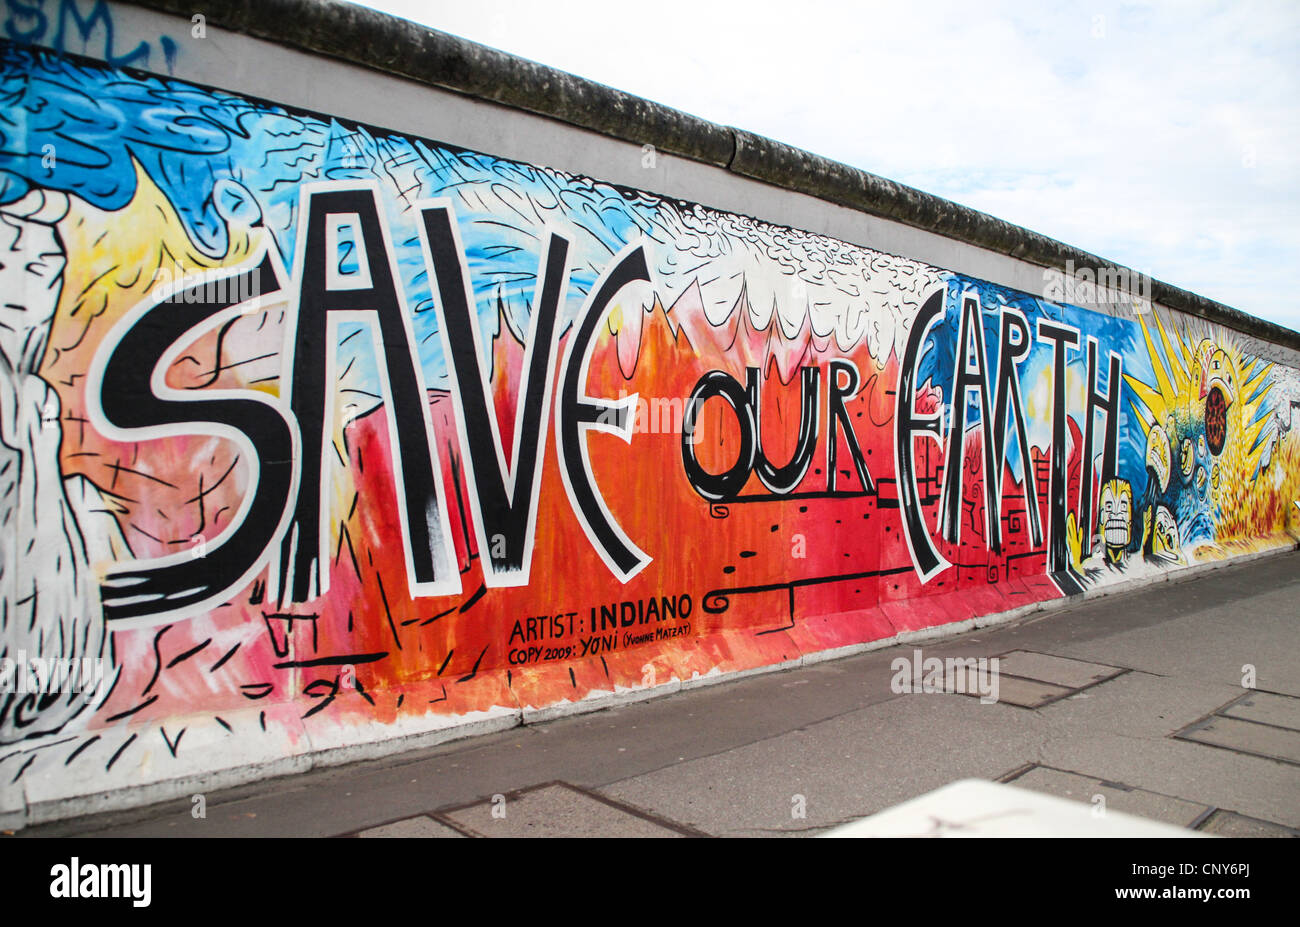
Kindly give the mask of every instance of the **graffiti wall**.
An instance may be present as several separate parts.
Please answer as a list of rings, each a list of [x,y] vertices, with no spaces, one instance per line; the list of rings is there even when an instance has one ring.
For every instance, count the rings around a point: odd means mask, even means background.
[[[1300,371],[1267,361],[1243,335],[1162,310],[1097,313],[816,234],[88,60],[6,42],[0,46],[0,357],[0,655],[0,778],[11,788],[96,788],[195,772],[186,755],[276,757],[398,731],[725,674],[1079,593],[1087,588],[1291,543],[1300,488]],[[78,669],[94,686],[48,684]]]

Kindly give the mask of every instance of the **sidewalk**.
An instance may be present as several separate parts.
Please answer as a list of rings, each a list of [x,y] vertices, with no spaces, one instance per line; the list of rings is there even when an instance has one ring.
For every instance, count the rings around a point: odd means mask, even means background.
[[[191,801],[30,828],[20,834],[108,836],[549,835],[561,836],[808,835],[860,818],[962,778],[993,779],[1223,836],[1300,836],[1300,555],[1290,552],[1033,616],[1021,623],[749,678],[583,716],[523,727],[414,754],[271,781],[204,796],[207,816],[196,819]],[[996,703],[961,694],[899,694],[891,688],[896,657],[912,663],[918,649],[923,657],[1000,658]],[[1255,689],[1242,688],[1253,666]]]

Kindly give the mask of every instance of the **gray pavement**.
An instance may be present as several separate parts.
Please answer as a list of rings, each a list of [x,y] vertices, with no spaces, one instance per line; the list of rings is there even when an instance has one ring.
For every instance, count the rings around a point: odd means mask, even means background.
[[[206,795],[206,817],[197,820],[188,801],[29,828],[21,836],[329,836],[716,836],[808,835],[868,815],[958,779],[974,777],[1006,782],[1222,836],[1299,836],[1300,814],[1300,553],[1290,552],[1033,616],[1021,622],[749,678],[366,763],[312,772]],[[955,692],[899,693],[892,688],[894,658],[912,659],[918,648],[924,657],[1000,658],[997,702]]]

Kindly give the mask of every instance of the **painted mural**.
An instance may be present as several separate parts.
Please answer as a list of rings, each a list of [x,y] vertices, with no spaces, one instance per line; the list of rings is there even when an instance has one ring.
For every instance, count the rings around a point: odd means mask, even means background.
[[[9,43],[0,44],[0,359],[0,655],[0,779],[164,777],[198,746],[345,742],[359,730],[539,706],[759,666],[1080,592],[1090,586],[1289,543],[1300,495],[1300,378],[1235,333],[1159,310],[1132,317],[1091,312],[808,232],[81,59]],[[98,668],[94,694],[32,685],[31,660]]]

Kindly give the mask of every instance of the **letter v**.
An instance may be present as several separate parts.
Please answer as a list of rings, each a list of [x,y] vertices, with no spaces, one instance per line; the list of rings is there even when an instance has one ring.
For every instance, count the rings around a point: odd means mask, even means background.
[[[534,543],[538,493],[545,448],[543,424],[549,415],[558,342],[557,310],[568,284],[567,255],[570,241],[556,231],[549,232],[547,249],[540,262],[523,363],[523,381],[517,395],[512,455],[507,469],[480,338],[474,298],[455,219],[449,200],[441,199],[421,203],[420,237],[426,263],[431,269],[441,341],[448,368],[459,440],[485,584],[490,587],[527,586]]]

